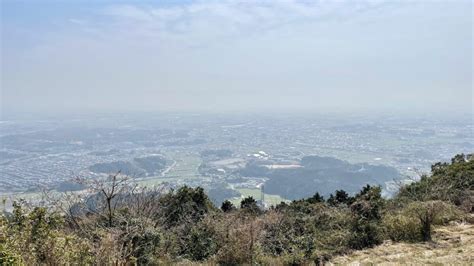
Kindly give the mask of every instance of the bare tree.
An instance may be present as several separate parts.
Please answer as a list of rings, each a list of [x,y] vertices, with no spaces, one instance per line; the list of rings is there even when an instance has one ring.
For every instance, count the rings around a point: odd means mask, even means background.
[[[423,241],[432,241],[431,231],[432,233],[432,226],[442,213],[448,210],[449,206],[445,203],[441,201],[432,201],[418,202],[420,201],[411,203],[408,207],[408,210],[418,219],[421,225],[420,230]]]
[[[90,195],[99,195],[99,201],[103,198],[103,202],[98,202],[98,204],[103,203],[105,211],[102,210],[101,206],[96,207],[86,206],[88,211],[105,217],[108,226],[112,228],[115,215],[115,211],[117,206],[118,200],[115,200],[117,196],[125,194],[132,188],[132,184],[130,181],[130,177],[124,175],[123,176],[119,170],[116,174],[109,175],[105,178],[99,178],[93,179],[80,177],[76,177],[76,182],[86,186]]]

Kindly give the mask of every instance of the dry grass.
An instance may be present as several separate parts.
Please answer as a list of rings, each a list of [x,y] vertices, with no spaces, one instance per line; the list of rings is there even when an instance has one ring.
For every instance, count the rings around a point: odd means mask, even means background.
[[[337,257],[331,261],[331,264],[358,265],[366,265],[370,264],[385,265],[414,264],[418,265],[422,264],[453,265],[474,265],[474,225],[465,223],[457,223],[447,226],[438,227],[435,230],[433,242],[416,244],[387,242],[374,248],[354,252],[346,256]]]

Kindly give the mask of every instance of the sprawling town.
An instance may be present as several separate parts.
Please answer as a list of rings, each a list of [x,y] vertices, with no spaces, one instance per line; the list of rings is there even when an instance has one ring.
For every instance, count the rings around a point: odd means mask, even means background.
[[[292,195],[297,198],[319,190],[326,195],[331,187],[318,187],[318,180],[332,178],[335,172],[351,181],[341,180],[337,185],[345,185],[352,182],[354,192],[365,182],[382,185],[387,196],[397,181],[412,180],[429,171],[431,163],[445,161],[460,152],[469,153],[474,150],[473,127],[469,117],[450,118],[449,122],[441,118],[402,118],[385,115],[357,115],[349,116],[327,115],[302,116],[294,115],[231,115],[173,114],[160,114],[112,115],[58,119],[31,120],[25,119],[0,121],[0,194],[5,195],[35,194],[42,190],[67,190],[74,177],[95,178],[117,172],[128,175],[141,186],[154,186],[159,184],[201,186],[205,187],[217,202],[227,199],[237,199],[250,195],[260,198],[264,194],[267,205],[292,199],[279,192],[282,186],[305,186],[307,190],[294,190]],[[335,166],[322,174],[321,169],[308,166],[318,163]]]

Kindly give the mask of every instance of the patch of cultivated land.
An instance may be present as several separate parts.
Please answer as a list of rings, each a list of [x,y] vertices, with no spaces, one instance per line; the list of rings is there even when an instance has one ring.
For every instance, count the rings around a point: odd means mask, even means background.
[[[143,186],[151,186],[160,184],[164,182],[171,182],[179,180],[192,179],[199,178],[201,177],[198,171],[201,161],[200,157],[193,154],[172,154],[168,155],[173,161],[165,170],[160,176],[152,177],[147,177],[139,180],[138,183]]]
[[[369,264],[394,265],[403,264],[417,264],[458,265],[472,265],[474,262],[474,224],[460,223],[447,226],[436,227],[432,243],[396,243],[386,242],[379,246],[369,249],[354,252],[346,256],[337,257],[331,261],[331,264],[347,264],[356,265],[360,264],[364,265]]]
[[[241,188],[243,189],[237,189],[237,191],[243,195],[239,198],[234,198],[229,200],[236,206],[240,206],[240,203],[242,199],[246,197],[251,196],[256,200],[260,200],[261,196],[261,190],[257,188],[256,189],[246,188]],[[276,205],[282,202],[290,202],[286,199],[285,199],[278,195],[274,195],[268,194],[265,193],[265,200],[266,204],[275,206]]]

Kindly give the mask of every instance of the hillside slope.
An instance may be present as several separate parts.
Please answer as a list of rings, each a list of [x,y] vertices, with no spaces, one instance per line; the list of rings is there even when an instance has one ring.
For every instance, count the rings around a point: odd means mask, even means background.
[[[354,252],[350,255],[337,257],[331,261],[331,264],[370,264],[372,263],[385,265],[402,264],[459,264],[466,265],[474,262],[474,224],[458,223],[452,225],[439,227],[435,229],[433,242],[429,243],[394,243],[387,241],[383,244],[373,248]]]

